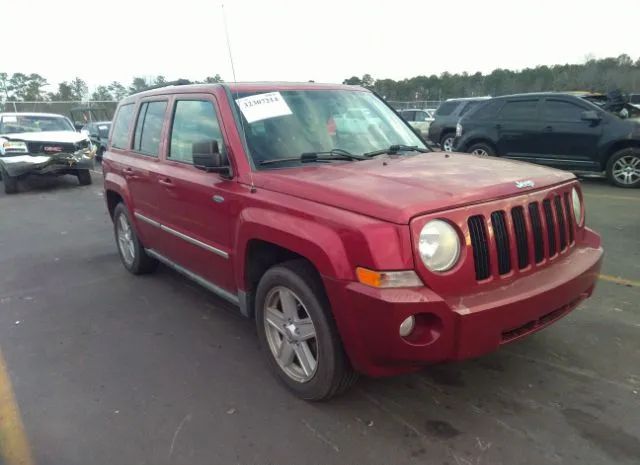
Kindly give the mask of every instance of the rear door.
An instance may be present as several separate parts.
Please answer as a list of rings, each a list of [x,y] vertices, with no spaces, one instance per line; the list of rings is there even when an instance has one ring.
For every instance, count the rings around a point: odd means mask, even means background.
[[[503,105],[498,114],[495,125],[497,136],[497,149],[499,154],[511,158],[530,160],[539,156],[542,150],[541,132],[539,114],[539,98],[533,97],[521,97],[523,98],[510,99]]]
[[[575,99],[564,99],[560,97],[547,97],[542,104],[543,138],[543,154],[538,162],[566,168],[581,169],[590,169],[598,165],[596,161],[598,143],[601,136],[603,123],[599,122],[586,121],[581,119],[582,112],[589,110],[594,110],[594,108]]]
[[[212,284],[232,293],[236,292],[233,276],[232,260],[230,259],[233,222],[232,212],[236,199],[238,186],[235,181],[223,178],[220,174],[206,172],[193,166],[193,143],[216,140],[221,153],[225,153],[227,144],[216,98],[210,94],[177,94],[172,98],[165,153],[160,174],[157,180],[159,191],[156,201],[162,210],[161,221],[163,233],[162,253],[169,259]]]

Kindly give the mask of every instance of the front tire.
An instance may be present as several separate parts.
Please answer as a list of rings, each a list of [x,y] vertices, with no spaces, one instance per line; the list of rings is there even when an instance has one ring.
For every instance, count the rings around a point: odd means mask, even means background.
[[[158,262],[147,254],[135,231],[125,204],[121,202],[115,207],[113,217],[115,238],[121,260],[125,268],[133,274],[144,274],[152,272],[156,269]]]
[[[495,151],[492,146],[486,143],[482,142],[480,143],[476,143],[470,146],[467,150],[468,153],[483,157],[494,156],[496,155]]]
[[[6,194],[13,194],[18,192],[18,178],[10,176],[4,169],[0,168],[1,178],[4,184],[4,190]]]
[[[606,174],[610,183],[616,186],[624,188],[635,188],[640,186],[640,148],[625,148],[614,153],[607,162]]]
[[[258,286],[256,296],[256,322],[259,339],[272,371],[285,386],[302,399],[314,401],[326,400],[346,390],[356,381],[357,375],[353,370],[344,352],[336,326],[332,316],[330,307],[319,277],[311,265],[306,260],[294,260],[271,267],[263,276]]]
[[[455,135],[452,133],[448,133],[441,137],[441,139],[440,144],[443,150],[447,152],[452,152],[453,150],[453,146],[455,138]]]
[[[92,184],[92,180],[90,172],[88,169],[80,169],[82,170],[78,170],[76,174],[80,185],[88,185]]]

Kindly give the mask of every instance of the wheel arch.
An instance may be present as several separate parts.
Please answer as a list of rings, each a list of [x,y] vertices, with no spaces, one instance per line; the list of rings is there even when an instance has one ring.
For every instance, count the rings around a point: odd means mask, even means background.
[[[601,168],[603,171],[607,169],[608,162],[614,154],[621,150],[629,148],[635,148],[640,149],[640,141],[634,140],[625,139],[614,142],[610,145],[606,151],[606,155],[601,161]]]
[[[490,139],[484,136],[479,136],[469,139],[465,144],[463,148],[462,148],[465,153],[474,145],[481,143],[485,144],[491,147],[497,155],[497,145]]]

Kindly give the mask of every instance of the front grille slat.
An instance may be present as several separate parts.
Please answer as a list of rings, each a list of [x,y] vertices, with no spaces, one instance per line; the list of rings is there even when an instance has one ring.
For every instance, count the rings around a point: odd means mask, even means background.
[[[546,222],[547,232],[547,239],[548,243],[549,257],[553,257],[556,253],[556,238],[554,218],[553,212],[551,207],[551,203],[550,199],[545,199],[543,202],[543,208]]]
[[[574,241],[573,219],[573,215],[570,198],[568,191],[564,195],[565,205],[565,209],[568,226],[569,234],[569,242],[571,245]]]
[[[511,210],[516,241],[516,245],[518,254],[518,265],[519,269],[526,268],[529,264],[529,254],[527,233],[524,215],[524,211],[523,207],[517,207]]]
[[[497,251],[498,265],[498,270],[501,275],[511,271],[510,247],[505,216],[504,211],[494,211],[491,215],[491,220],[494,233],[494,237]]]
[[[476,274],[476,279],[480,281],[490,277],[490,268],[488,244],[484,218],[481,214],[468,218],[468,224],[474,259],[475,270]]]
[[[534,246],[535,262],[540,263],[544,258],[544,245],[543,238],[542,225],[539,210],[539,205],[537,202],[529,203],[529,214],[531,222],[534,242]]]
[[[559,232],[560,244],[560,251],[564,250],[567,246],[566,229],[566,225],[564,213],[560,196],[555,196],[554,201],[555,208],[557,216]]]

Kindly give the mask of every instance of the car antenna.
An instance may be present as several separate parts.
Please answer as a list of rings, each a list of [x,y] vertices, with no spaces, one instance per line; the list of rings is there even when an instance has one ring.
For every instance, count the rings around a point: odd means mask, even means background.
[[[237,84],[237,82],[234,64],[231,47],[227,22],[226,15],[224,8],[224,3],[221,3],[221,7],[223,20],[226,39],[228,51],[232,72],[234,83]],[[249,172],[250,182],[250,193],[256,193],[257,191],[253,179],[253,173],[251,168]],[[246,134],[244,126],[243,116],[239,115],[244,143],[245,147],[248,147],[246,139]],[[235,99],[237,100],[239,96],[239,93],[236,86],[236,95]]]

